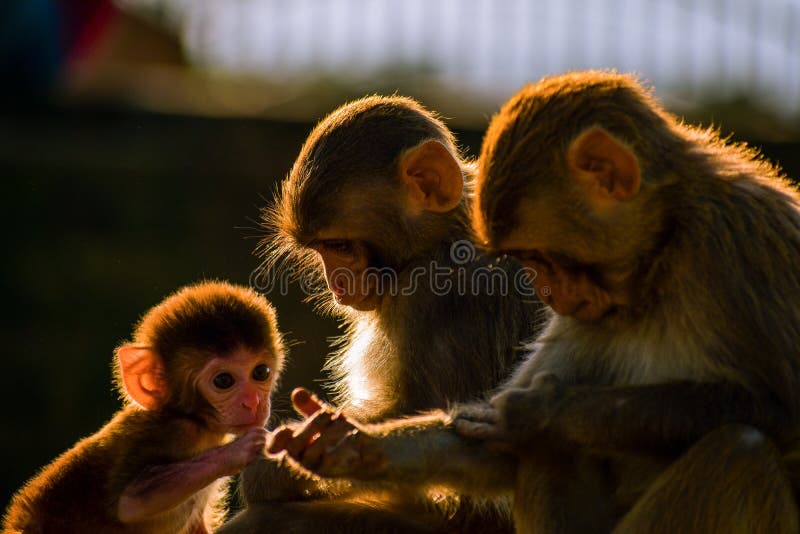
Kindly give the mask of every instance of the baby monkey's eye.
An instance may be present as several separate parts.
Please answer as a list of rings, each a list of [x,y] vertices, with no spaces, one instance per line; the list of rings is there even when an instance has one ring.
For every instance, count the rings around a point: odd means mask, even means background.
[[[228,372],[218,373],[213,379],[214,386],[221,390],[228,389],[234,385],[235,381],[234,377]]]
[[[259,381],[266,381],[269,377],[271,370],[268,366],[264,364],[260,364],[255,367],[251,375],[254,380]]]

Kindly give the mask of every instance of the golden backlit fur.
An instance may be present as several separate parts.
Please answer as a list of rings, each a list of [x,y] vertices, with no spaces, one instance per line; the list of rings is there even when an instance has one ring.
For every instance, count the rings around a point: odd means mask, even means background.
[[[522,88],[491,121],[479,160],[473,220],[480,241],[541,267],[562,292],[561,280],[592,284],[592,291],[577,297],[566,288],[557,298],[577,298],[571,312],[553,318],[513,377],[489,402],[455,406],[450,414],[364,427],[358,436],[327,452],[321,466],[338,476],[381,477],[404,484],[443,484],[480,495],[513,488],[515,526],[518,532],[731,532],[787,533],[799,530],[797,506],[780,448],[792,442],[800,419],[800,196],[778,170],[744,145],[730,144],[715,131],[687,126],[661,108],[651,94],[629,75],[592,71],[552,77]],[[604,299],[597,315],[577,319],[596,293]],[[601,139],[598,145],[579,144],[580,139]],[[382,459],[367,465],[363,457]]]

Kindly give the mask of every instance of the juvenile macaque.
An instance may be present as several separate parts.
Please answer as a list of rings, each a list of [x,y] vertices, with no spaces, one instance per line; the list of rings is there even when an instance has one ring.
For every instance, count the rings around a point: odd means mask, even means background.
[[[513,379],[486,404],[458,405],[448,414],[358,427],[301,391],[293,394],[297,409],[313,417],[302,428],[278,430],[269,448],[273,452],[284,450],[301,465],[322,475],[385,479],[409,484],[438,482],[481,493],[513,487],[515,527],[521,532],[798,532],[798,514],[781,454],[800,416],[800,216],[798,194],[773,167],[744,146],[727,143],[714,131],[687,126],[663,110],[649,93],[628,76],[601,72],[584,72],[543,79],[517,93],[492,120],[480,155],[473,226],[486,247],[515,256],[538,272],[533,285],[556,314]],[[507,459],[500,451],[518,457],[516,475],[504,479],[496,474]]]
[[[454,137],[445,125],[411,98],[373,96],[350,103],[331,113],[313,129],[265,219],[269,235],[263,246],[271,264],[285,259],[304,276],[317,275],[321,292],[317,295],[322,307],[342,319],[346,332],[329,364],[333,374],[333,394],[345,413],[370,422],[432,409],[445,409],[451,402],[476,400],[507,378],[521,355],[520,344],[533,335],[542,310],[532,291],[525,293],[525,274],[514,261],[474,254],[468,215],[473,166],[461,159]],[[243,472],[243,493],[248,508],[223,528],[226,533],[292,528],[297,531],[352,532],[435,530],[495,532],[511,529],[508,514],[488,504],[475,508],[463,497],[451,492],[387,488],[361,484],[332,484],[295,476],[275,462],[260,461]]]
[[[233,474],[262,454],[266,435],[264,426],[270,413],[270,392],[280,372],[284,351],[274,309],[264,298],[250,289],[219,282],[207,282],[183,288],[146,313],[137,326],[132,341],[117,348],[114,364],[117,385],[126,405],[97,433],[78,442],[29,481],[13,499],[4,519],[4,532],[47,533],[189,533],[208,532],[218,520],[219,479]]]

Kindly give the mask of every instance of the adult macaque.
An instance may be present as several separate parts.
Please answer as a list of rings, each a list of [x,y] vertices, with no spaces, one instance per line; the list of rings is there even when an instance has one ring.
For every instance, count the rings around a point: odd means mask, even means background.
[[[12,501],[4,520],[3,532],[58,533],[189,533],[208,532],[218,521],[214,507],[220,495],[218,479],[232,475],[263,453],[266,433],[264,426],[270,412],[270,393],[283,363],[283,344],[273,307],[260,295],[249,289],[219,282],[207,282],[183,288],[152,309],[140,320],[131,342],[118,347],[114,363],[117,385],[126,405],[97,433],[84,439],[45,468],[22,488]]]
[[[472,166],[461,159],[452,133],[434,116],[410,98],[374,96],[345,105],[320,122],[311,133],[265,219],[270,235],[264,247],[273,264],[288,256],[292,266],[319,277],[320,287],[327,286],[321,304],[342,320],[347,331],[330,363],[336,400],[348,415],[370,422],[431,409],[445,409],[450,402],[475,400],[507,378],[520,356],[519,345],[534,334],[543,309],[531,291],[524,294],[524,273],[513,260],[474,256],[468,216]],[[480,532],[509,530],[511,525],[508,514],[486,504],[476,509],[464,498],[452,493],[353,485],[333,485],[308,478],[298,478],[276,462],[261,461],[244,471],[242,478],[246,510],[223,528],[226,533],[291,528],[297,531],[352,532],[431,530],[475,531]]]
[[[504,485],[494,473],[493,450],[509,451],[519,458],[516,475],[504,482],[515,490],[514,519],[520,532],[798,532],[798,513],[779,451],[798,424],[800,373],[800,214],[797,194],[775,168],[743,146],[728,144],[714,131],[688,127],[660,108],[652,96],[629,76],[590,71],[549,78],[524,88],[492,120],[480,155],[473,226],[488,248],[507,253],[539,271],[534,283],[543,299],[557,313],[513,379],[487,404],[456,407],[451,413],[359,429],[301,391],[294,394],[296,406],[306,414],[318,413],[301,428],[277,431],[269,449],[285,450],[303,466],[323,475],[389,479],[398,482],[440,482],[479,492]]]

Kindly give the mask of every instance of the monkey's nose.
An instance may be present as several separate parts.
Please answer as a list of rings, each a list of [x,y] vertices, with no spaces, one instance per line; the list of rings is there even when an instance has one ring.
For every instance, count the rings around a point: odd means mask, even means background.
[[[251,411],[255,411],[258,407],[261,401],[259,394],[255,391],[249,391],[242,395],[242,400],[241,398],[242,406]]]

